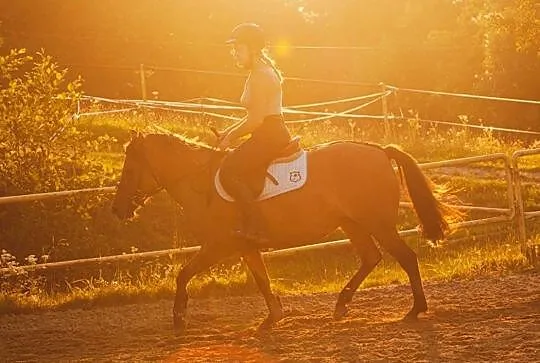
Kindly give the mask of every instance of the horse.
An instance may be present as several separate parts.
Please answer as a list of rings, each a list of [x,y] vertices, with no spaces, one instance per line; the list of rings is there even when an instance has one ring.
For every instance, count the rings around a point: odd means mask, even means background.
[[[239,256],[243,258],[266,302],[268,314],[258,329],[269,329],[284,317],[283,309],[279,296],[272,292],[269,277],[261,252],[265,248],[281,249],[314,243],[341,227],[361,259],[360,267],[339,293],[333,315],[334,319],[341,319],[349,312],[347,307],[360,285],[381,260],[381,253],[375,242],[397,260],[408,276],[413,296],[413,306],[403,319],[412,320],[428,310],[416,254],[400,237],[397,230],[400,184],[391,160],[396,163],[420,222],[420,228],[425,238],[434,241],[442,240],[450,230],[449,225],[458,212],[442,201],[435,184],[424,175],[413,157],[394,145],[385,146],[351,141],[338,141],[314,146],[306,150],[309,175],[303,187],[266,200],[258,201],[270,237],[264,246],[242,239],[231,233],[239,218],[235,204],[225,200],[218,195],[214,186],[214,177],[226,152],[201,142],[178,135],[133,133],[125,148],[125,161],[112,206],[113,213],[121,219],[131,219],[151,196],[164,189],[183,209],[187,223],[201,247],[195,256],[181,268],[176,278],[176,290],[172,314],[174,329],[184,331],[187,323],[188,283],[197,274],[228,257]]]

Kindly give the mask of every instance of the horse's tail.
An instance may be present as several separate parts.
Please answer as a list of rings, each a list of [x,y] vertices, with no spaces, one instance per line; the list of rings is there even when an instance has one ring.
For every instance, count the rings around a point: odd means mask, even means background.
[[[387,156],[395,161],[402,175],[404,175],[407,188],[415,210],[420,220],[421,228],[423,236],[429,240],[436,242],[443,239],[448,232],[450,232],[449,223],[461,219],[462,213],[439,201],[437,197],[445,191],[443,190],[437,190],[432,182],[424,175],[415,159],[411,156],[394,145],[382,147]]]

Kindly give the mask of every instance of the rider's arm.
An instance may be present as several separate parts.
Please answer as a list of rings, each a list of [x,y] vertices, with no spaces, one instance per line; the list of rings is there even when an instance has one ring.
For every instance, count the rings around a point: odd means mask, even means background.
[[[239,127],[240,125],[246,121],[247,117],[248,116],[244,116],[243,118],[226,128],[222,133],[223,133],[224,137],[230,133],[231,131],[232,130]]]

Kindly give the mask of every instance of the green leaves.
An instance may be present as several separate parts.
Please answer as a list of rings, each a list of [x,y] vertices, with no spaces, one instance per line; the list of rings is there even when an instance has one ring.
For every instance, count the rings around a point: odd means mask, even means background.
[[[537,82],[532,75],[540,73],[540,52],[540,22],[536,16],[537,6],[533,0],[513,0],[509,1],[493,0],[484,4],[477,21],[483,32],[484,40],[483,45],[484,49],[483,72],[480,76],[480,87],[493,94],[511,94],[517,97],[531,98],[537,88]]]
[[[72,175],[71,179],[66,179],[66,172],[62,167],[66,161],[72,158],[72,150],[85,135],[78,132],[71,117],[73,111],[80,96],[81,83],[79,78],[72,82],[66,82],[67,70],[60,70],[52,58],[41,51],[34,56],[28,56],[25,49],[11,49],[8,54],[0,57],[0,84],[6,85],[0,91],[0,116],[2,131],[0,138],[2,154],[0,161],[0,172],[5,178],[7,187],[6,194],[12,194],[42,192],[56,190],[59,186],[63,188],[77,187],[76,175]]]
[[[82,93],[80,76],[68,82],[68,71],[59,68],[52,58],[41,51],[31,56],[23,49],[15,49],[0,57],[0,195],[26,194],[111,185],[114,172],[91,156],[92,152],[99,151],[116,140],[108,137],[97,138],[81,130],[76,119],[72,117]],[[77,198],[69,198],[19,205],[10,205],[5,208],[6,213],[0,219],[0,244],[15,252],[23,250],[40,251],[45,248],[57,257],[57,246],[53,242],[60,237],[70,240],[72,236],[77,235],[94,212],[97,205],[103,204],[103,196],[89,195]]]

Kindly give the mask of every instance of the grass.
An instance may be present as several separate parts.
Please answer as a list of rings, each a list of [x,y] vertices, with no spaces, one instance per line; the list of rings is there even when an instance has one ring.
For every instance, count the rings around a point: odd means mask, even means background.
[[[175,286],[174,280],[178,267],[170,262],[118,267],[112,277],[102,278],[92,270],[83,271],[84,278],[68,279],[60,289],[46,289],[46,282],[37,277],[19,277],[19,287],[12,283],[10,292],[4,291],[0,297],[0,313],[15,313],[139,302],[173,297]],[[371,123],[326,121],[305,127],[294,125],[290,128],[293,134],[301,134],[303,146],[309,146],[333,140],[350,139],[386,144],[391,143],[399,144],[419,161],[433,161],[503,152],[508,155],[524,146],[519,140],[504,141],[487,132],[472,132],[462,129],[438,129],[418,124],[415,120],[406,120],[396,125],[392,136],[385,136],[379,123]],[[473,278],[479,275],[518,272],[531,268],[513,236],[505,227],[480,227],[480,232],[504,234],[496,238],[475,238],[474,230],[460,231],[455,236],[466,240],[440,248],[430,249],[417,240],[408,239],[408,243],[417,251],[423,278],[427,281],[443,281],[458,278]],[[352,253],[352,248],[344,247],[326,251],[305,252],[298,256],[271,259],[268,263],[273,289],[281,294],[338,293],[360,264]],[[108,135],[118,140],[116,144],[93,154],[111,171],[119,173],[124,158],[122,144],[128,141],[130,128],[152,132],[152,124],[156,123],[165,128],[212,144],[215,140],[207,126],[209,121],[199,117],[187,119],[176,114],[160,114],[147,111],[120,115],[82,118],[80,127],[95,136]],[[195,278],[189,286],[190,294],[195,297],[236,295],[257,293],[257,288],[243,263],[228,261]],[[496,175],[479,176],[473,173],[469,175],[442,176],[429,171],[435,180],[449,184],[462,201],[475,205],[501,207],[506,207],[506,182]],[[141,220],[150,219],[157,221],[151,226],[132,226],[138,239],[144,240],[145,233],[151,233],[152,241],[168,240],[168,230],[159,216],[171,212],[171,203],[163,198],[157,199],[141,213]],[[384,259],[365,281],[363,287],[379,286],[396,283],[408,283],[406,275],[391,257],[384,255]],[[540,188],[533,184],[524,189],[524,198],[527,208],[538,208]],[[529,172],[540,172],[540,155],[520,159],[520,167]],[[402,218],[402,228],[415,226],[416,218],[410,211],[399,211]],[[529,222],[529,235],[534,234],[533,243],[540,243],[540,231]],[[482,163],[473,167],[483,169],[488,167],[502,168],[501,163]],[[120,227],[108,222],[106,234],[110,234]],[[222,123],[213,121],[212,126],[223,127]],[[118,233],[126,235],[130,226]]]
[[[33,312],[53,309],[58,310],[154,301],[160,299],[172,299],[174,295],[177,267],[171,267],[165,275],[152,274],[151,269],[139,274],[135,279],[124,279],[120,270],[113,281],[96,280],[88,279],[82,287],[72,287],[66,292],[49,294],[42,292],[27,295],[19,294],[4,294],[0,296],[0,314]],[[529,263],[521,252],[517,243],[508,243],[507,239],[486,240],[467,242],[451,248],[431,248],[423,247],[419,254],[420,269],[424,281],[446,281],[458,278],[473,278],[484,275],[516,273],[530,269]],[[295,258],[280,257],[267,261],[273,289],[277,293],[284,295],[296,295],[316,293],[338,293],[360,264],[353,256],[349,247],[345,247],[323,252],[305,252],[301,259]],[[245,265],[241,262],[218,265],[193,279],[188,289],[191,296],[195,298],[257,294],[258,290]],[[361,288],[365,288],[395,284],[408,284],[407,276],[393,258],[384,254],[383,260],[364,282]],[[536,238],[540,243],[540,235]]]

